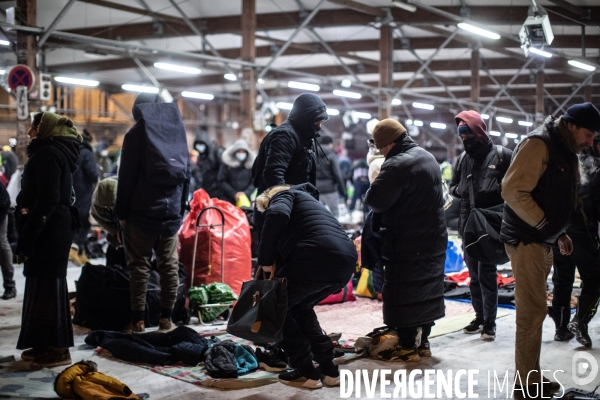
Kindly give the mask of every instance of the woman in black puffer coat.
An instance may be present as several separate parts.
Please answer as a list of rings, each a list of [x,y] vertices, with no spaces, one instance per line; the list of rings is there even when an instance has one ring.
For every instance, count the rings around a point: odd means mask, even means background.
[[[255,153],[249,148],[248,144],[245,140],[241,139],[235,142],[224,151],[221,158],[222,162],[219,170],[218,177],[219,186],[221,187],[222,195],[221,199],[225,200],[235,205],[238,199],[242,194],[247,196],[249,200],[254,188],[252,181],[252,167],[255,157]]]
[[[73,190],[72,173],[77,167],[79,148],[82,139],[72,121],[53,113],[45,112],[36,114],[28,134],[33,139],[28,148],[28,158],[22,177],[21,191],[17,198],[17,205],[15,213],[18,217],[18,229],[19,233],[17,252],[26,257],[24,272],[26,279],[22,319],[22,327],[17,345],[17,349],[32,349],[23,352],[22,359],[33,360],[32,368],[50,367],[71,364],[69,347],[74,346],[66,277],[69,251],[78,223],[78,211],[73,205]]]
[[[303,386],[310,388],[320,387],[319,378],[322,372],[326,384],[339,384],[339,371],[333,363],[333,344],[330,338],[322,332],[313,307],[331,294],[338,292],[346,285],[355,269],[357,255],[355,246],[342,229],[339,223],[326,207],[317,201],[318,191],[312,184],[306,183],[297,186],[281,185],[266,190],[256,199],[256,206],[259,211],[264,213],[265,220],[259,246],[258,262],[259,266],[270,268],[275,262],[276,276],[287,278],[288,300],[288,311],[283,329],[283,339],[281,346],[289,358],[289,362],[294,371],[280,374],[279,379],[284,383],[306,378]],[[318,362],[320,370],[313,367],[313,360]]]

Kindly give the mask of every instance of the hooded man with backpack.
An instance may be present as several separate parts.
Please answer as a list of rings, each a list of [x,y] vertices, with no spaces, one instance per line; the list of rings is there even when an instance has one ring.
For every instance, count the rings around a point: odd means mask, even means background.
[[[503,200],[501,196],[501,182],[508,167],[512,156],[512,151],[506,148],[494,145],[487,132],[487,126],[479,113],[472,110],[460,112],[455,118],[458,129],[458,134],[462,140],[465,152],[460,155],[454,169],[449,189],[451,194],[459,198],[460,202],[459,235],[463,236],[466,221],[470,214],[469,176],[472,180],[475,208],[487,208],[503,204]],[[474,334],[481,333],[481,337],[486,340],[495,340],[495,324],[498,302],[498,290],[496,265],[484,263],[468,256],[466,252],[463,252],[466,265],[469,269],[471,298],[477,317],[467,326],[462,330],[468,334]]]
[[[189,157],[185,130],[177,105],[173,103],[163,103],[158,95],[141,93],[134,102],[133,113],[136,123],[125,136],[119,172],[117,195],[114,211],[120,221],[128,264],[131,271],[131,294],[132,330],[136,332],[144,332],[144,315],[146,307],[146,294],[153,251],[156,255],[161,285],[161,311],[160,330],[168,330],[172,327],[171,316],[179,284],[177,246],[177,232],[182,223],[189,187]]]

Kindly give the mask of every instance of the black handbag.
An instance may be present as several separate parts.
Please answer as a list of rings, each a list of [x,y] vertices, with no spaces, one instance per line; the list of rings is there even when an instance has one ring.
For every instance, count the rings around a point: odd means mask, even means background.
[[[238,337],[258,343],[280,342],[283,338],[282,331],[287,312],[288,304],[287,282],[285,278],[274,279],[276,266],[274,265],[269,279],[257,279],[262,271],[264,278],[264,271],[259,267],[256,274],[255,280],[248,281],[243,283],[241,293],[237,302],[233,309],[227,325],[227,332]]]
[[[463,238],[464,250],[468,256],[481,262],[496,265],[503,264],[509,261],[504,245],[500,240],[500,231],[502,222],[503,210],[504,205],[500,204],[496,206],[484,209],[475,207],[472,173],[467,176],[469,189],[470,211],[464,226],[462,238]]]

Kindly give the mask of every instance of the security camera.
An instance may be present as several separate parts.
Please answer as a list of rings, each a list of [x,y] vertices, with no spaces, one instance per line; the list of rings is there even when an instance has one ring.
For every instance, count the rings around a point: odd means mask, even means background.
[[[549,45],[553,42],[554,37],[549,18],[545,10],[538,6],[536,12],[531,13],[525,21],[519,32],[519,37],[521,45],[526,55],[528,55],[530,47],[542,48],[545,45]]]
[[[405,0],[392,0],[392,5],[410,12],[415,12],[417,8],[416,5],[407,3]]]

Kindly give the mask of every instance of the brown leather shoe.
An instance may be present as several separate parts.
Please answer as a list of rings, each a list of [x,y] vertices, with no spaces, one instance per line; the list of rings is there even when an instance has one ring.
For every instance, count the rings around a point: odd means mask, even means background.
[[[170,319],[164,318],[162,318],[159,323],[159,327],[158,331],[162,332],[166,332],[170,331],[174,329],[174,326]]]
[[[135,323],[131,322],[125,330],[125,333],[131,334],[132,333],[145,333],[145,327],[144,322],[143,320]]]
[[[36,370],[44,368],[51,368],[59,366],[68,365],[72,363],[70,355],[69,348],[48,348],[40,351],[36,354],[30,366],[32,369]]]
[[[40,351],[40,349],[31,348],[26,350],[21,353],[21,359],[25,361],[33,361],[35,357]]]

